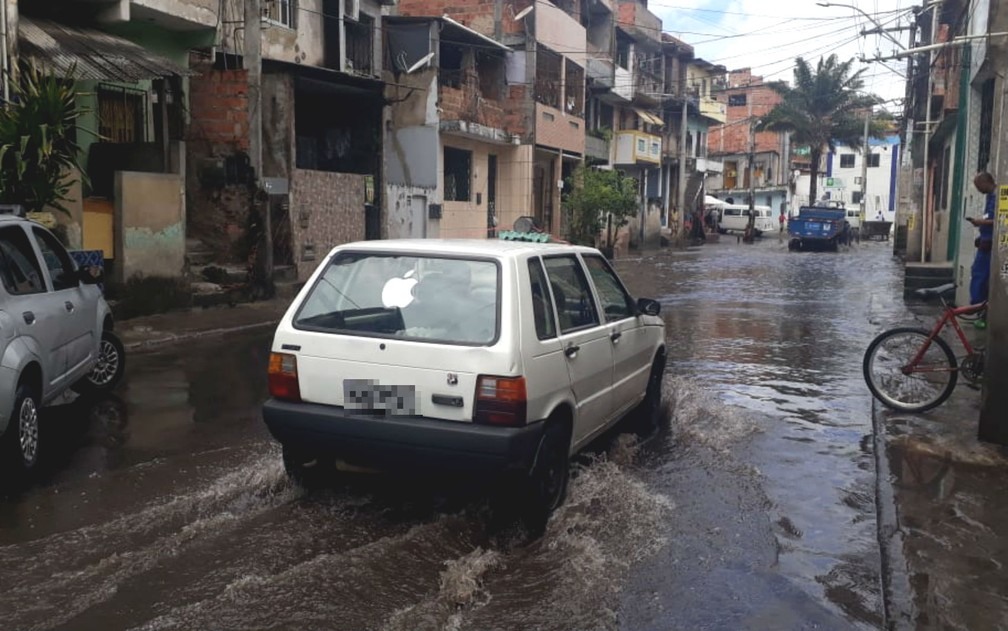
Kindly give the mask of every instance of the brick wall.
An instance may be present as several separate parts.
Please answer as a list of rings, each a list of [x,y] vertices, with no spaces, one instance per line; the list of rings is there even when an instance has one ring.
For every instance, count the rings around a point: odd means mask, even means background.
[[[218,262],[243,262],[247,254],[242,243],[248,221],[251,196],[248,186],[222,183],[223,166],[227,158],[248,152],[247,74],[245,70],[215,70],[210,63],[192,64],[192,69],[200,74],[189,79],[189,108],[191,120],[186,139],[186,237],[201,240],[214,253]]]
[[[445,15],[485,35],[493,36],[495,28],[494,19],[494,12],[495,0],[400,0],[398,7],[399,15],[408,16],[421,16],[438,17]]]
[[[209,153],[232,152],[236,150],[248,151],[248,123],[247,72],[243,70],[216,70],[208,66],[193,68],[201,75],[190,78],[189,97],[189,108],[192,120],[189,130],[189,141],[208,145]]]
[[[726,111],[727,116],[725,125],[711,127],[708,134],[708,150],[711,155],[741,153],[748,153],[750,141],[750,129],[747,120],[750,116],[757,117],[763,116],[781,101],[781,96],[764,84],[762,77],[752,75],[749,68],[730,72],[729,87],[716,95],[719,101],[727,104]],[[761,132],[756,134],[756,152],[781,151],[781,138],[779,133],[771,132]],[[731,96],[742,95],[746,96],[746,105],[731,105]]]
[[[365,176],[361,175],[298,169],[294,169],[291,181],[291,197],[290,216],[294,254],[299,280],[306,280],[333,246],[365,239]],[[306,245],[315,252],[306,256]]]

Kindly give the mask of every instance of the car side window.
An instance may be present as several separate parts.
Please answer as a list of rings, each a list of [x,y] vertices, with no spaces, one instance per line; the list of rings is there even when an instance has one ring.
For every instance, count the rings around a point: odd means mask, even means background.
[[[12,295],[19,295],[41,293],[46,291],[41,270],[36,255],[26,234],[21,228],[16,226],[0,229],[0,277],[8,293]]]
[[[564,333],[600,324],[593,295],[582,267],[574,256],[545,257],[544,262],[558,315],[560,331]]]
[[[612,322],[636,316],[636,305],[610,266],[602,257],[595,255],[584,256],[584,260],[597,290],[607,322]]]
[[[535,326],[538,339],[543,340],[554,338],[557,333],[552,301],[545,272],[541,262],[538,258],[533,258],[528,261],[531,299]]]
[[[35,227],[33,231],[39,246],[45,265],[48,270],[55,291],[73,288],[79,285],[75,272],[75,267],[69,255],[65,249],[52,234],[45,230]]]

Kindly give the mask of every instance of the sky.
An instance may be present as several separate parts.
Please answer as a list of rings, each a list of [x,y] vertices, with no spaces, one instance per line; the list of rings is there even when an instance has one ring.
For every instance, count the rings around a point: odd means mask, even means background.
[[[816,0],[648,0],[648,9],[661,18],[663,30],[694,46],[696,56],[724,66],[729,70],[750,67],[754,75],[761,75],[767,80],[792,80],[795,57],[802,56],[814,65],[820,57],[835,53],[843,60],[865,56],[888,55],[899,49],[894,42],[879,35],[861,36],[859,31],[876,27],[865,14],[887,27],[910,25],[911,7],[921,3],[910,0],[838,0],[843,6],[818,7]],[[891,62],[863,64],[855,60],[854,69],[864,68],[865,90],[891,101],[882,107],[898,113],[905,90],[905,59]],[[898,31],[890,33],[906,47],[909,31]]]

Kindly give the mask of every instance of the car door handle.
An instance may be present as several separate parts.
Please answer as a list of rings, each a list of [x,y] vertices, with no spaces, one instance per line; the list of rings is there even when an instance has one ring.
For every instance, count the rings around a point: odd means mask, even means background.
[[[75,307],[73,303],[69,301],[65,301],[65,307],[67,311],[71,313],[74,311]]]
[[[618,343],[622,336],[622,332],[618,331],[613,331],[610,336],[612,342],[614,343]]]
[[[37,320],[34,313],[30,311],[23,312],[23,317],[26,324],[31,325]]]
[[[575,356],[580,349],[580,346],[576,345],[571,345],[566,348],[564,352],[567,357],[572,358]]]

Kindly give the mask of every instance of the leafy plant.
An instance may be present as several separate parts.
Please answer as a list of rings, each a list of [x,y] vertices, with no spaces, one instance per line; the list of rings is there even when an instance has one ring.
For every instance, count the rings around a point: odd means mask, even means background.
[[[615,227],[623,226],[638,209],[637,183],[635,179],[626,177],[618,171],[593,169],[580,164],[568,180],[569,191],[564,198],[564,204],[569,214],[568,239],[575,243],[593,245],[606,223],[607,215],[611,215]]]
[[[28,212],[38,212],[49,206],[70,214],[64,203],[70,201],[69,195],[75,180],[68,175],[75,169],[82,173],[78,161],[80,148],[76,141],[77,119],[82,112],[76,108],[76,96],[72,78],[63,78],[45,74],[35,64],[28,63],[22,68],[17,81],[11,81],[12,99],[0,111],[0,202],[23,205]]]
[[[862,147],[864,117],[879,100],[876,96],[863,93],[863,69],[851,74],[852,60],[840,62],[834,53],[825,59],[821,58],[814,70],[808,62],[801,57],[796,58],[793,87],[781,81],[767,84],[783,98],[762,120],[756,130],[789,131],[793,144],[809,146],[811,181],[809,195],[810,202],[816,200],[819,166],[824,150],[835,150],[838,142],[855,149]],[[887,125],[877,119],[870,123],[869,136],[879,138],[885,134]]]
[[[604,141],[611,141],[613,134],[612,129],[608,127],[602,127],[595,129],[590,129],[587,133],[591,136],[600,139]]]

